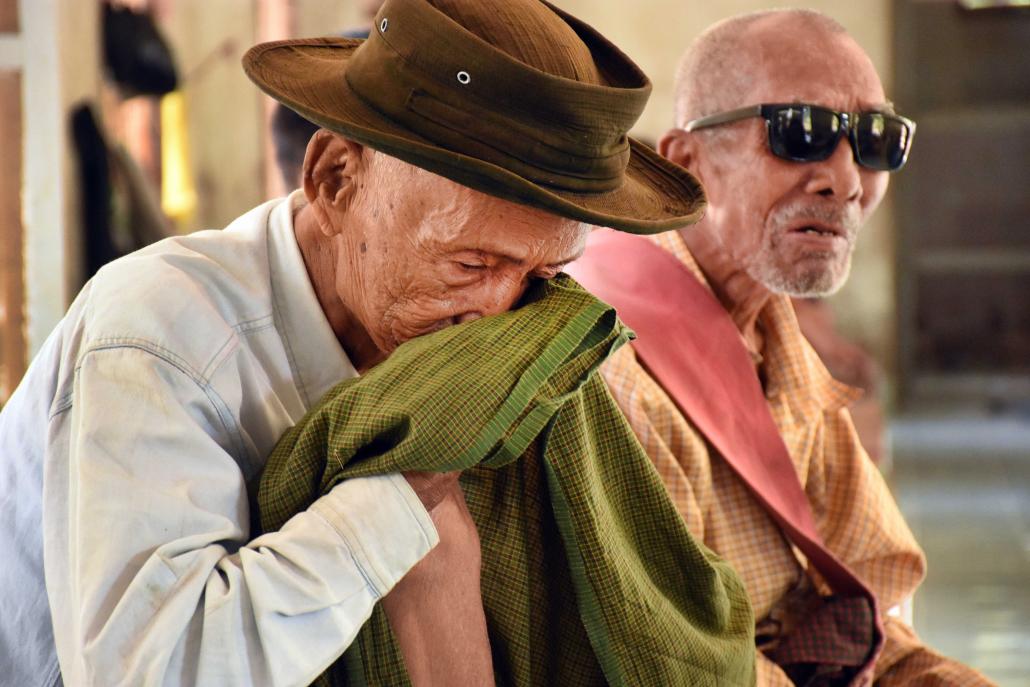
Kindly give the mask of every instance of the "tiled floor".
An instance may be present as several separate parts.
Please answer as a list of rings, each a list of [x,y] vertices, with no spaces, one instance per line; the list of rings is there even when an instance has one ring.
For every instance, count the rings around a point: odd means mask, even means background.
[[[915,601],[914,626],[928,644],[983,671],[1003,687],[1030,687],[1030,417],[996,418],[937,414],[930,416],[909,415],[892,422],[894,464],[890,480],[903,512],[927,554],[930,572]]]

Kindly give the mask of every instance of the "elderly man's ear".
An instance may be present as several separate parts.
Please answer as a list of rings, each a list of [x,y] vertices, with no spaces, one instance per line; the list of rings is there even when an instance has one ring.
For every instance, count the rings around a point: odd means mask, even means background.
[[[314,211],[322,231],[329,235],[337,233],[340,229],[332,220],[333,216],[345,211],[353,199],[359,186],[358,181],[362,176],[366,159],[363,146],[324,129],[319,129],[312,137],[306,150],[303,172],[303,189],[309,204]]]
[[[668,131],[658,141],[657,149],[660,155],[696,174],[696,167],[698,160],[698,142],[695,135],[682,129],[675,128]]]

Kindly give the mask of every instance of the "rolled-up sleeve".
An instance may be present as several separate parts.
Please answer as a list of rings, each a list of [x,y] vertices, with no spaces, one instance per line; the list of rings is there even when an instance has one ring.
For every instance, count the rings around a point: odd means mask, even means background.
[[[336,659],[352,641],[379,599],[438,542],[435,528],[414,492],[401,475],[356,479],[341,484],[279,530],[249,541],[246,478],[233,454],[240,444],[240,434],[225,406],[201,380],[173,358],[142,349],[123,346],[91,351],[81,360],[70,404],[51,419],[51,432],[67,433],[66,458],[51,458],[44,488],[46,572],[58,649],[65,685],[306,685]]]

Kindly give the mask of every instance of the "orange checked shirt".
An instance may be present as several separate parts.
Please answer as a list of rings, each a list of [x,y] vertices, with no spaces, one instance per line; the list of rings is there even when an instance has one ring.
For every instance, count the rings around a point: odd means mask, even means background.
[[[909,599],[924,576],[925,559],[881,476],[860,445],[846,406],[858,396],[856,390],[834,381],[801,334],[788,297],[774,295],[759,317],[765,341],[759,364],[769,405],[809,500],[818,529],[827,547],[874,591],[884,611]],[[673,500],[693,534],[732,564],[748,587],[757,620],[763,621],[787,593],[801,585],[806,570],[802,555],[789,542],[725,461],[720,458],[637,361],[631,346],[621,348],[601,369],[612,393],[659,472]],[[877,666],[877,684],[935,684],[976,685],[991,684],[978,674],[925,648],[910,628],[895,617],[885,619],[886,646]],[[703,282],[707,283],[679,233],[671,231],[650,238],[678,258]],[[758,651],[758,685],[787,686],[792,684],[780,668]],[[813,571],[814,584],[823,587]]]

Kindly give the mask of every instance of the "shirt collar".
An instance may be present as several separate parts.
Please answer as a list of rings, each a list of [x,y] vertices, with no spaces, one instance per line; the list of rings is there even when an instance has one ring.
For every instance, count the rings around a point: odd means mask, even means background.
[[[774,294],[759,315],[764,335],[764,345],[759,361],[766,379],[765,390],[767,398],[781,396],[791,405],[815,403],[821,409],[831,411],[847,406],[862,396],[863,391],[834,380],[800,331],[792,303],[787,296]],[[675,257],[711,292],[711,286],[679,231],[669,231],[649,236],[652,241]]]
[[[302,191],[297,190],[273,208],[268,217],[268,247],[275,320],[282,337],[299,392],[309,408],[339,381],[359,376],[331,327],[317,299],[295,236],[293,221],[294,212],[306,202]]]
[[[690,251],[680,231],[673,230],[651,235],[648,238],[678,259],[708,290],[712,291],[711,286],[703,272]]]

